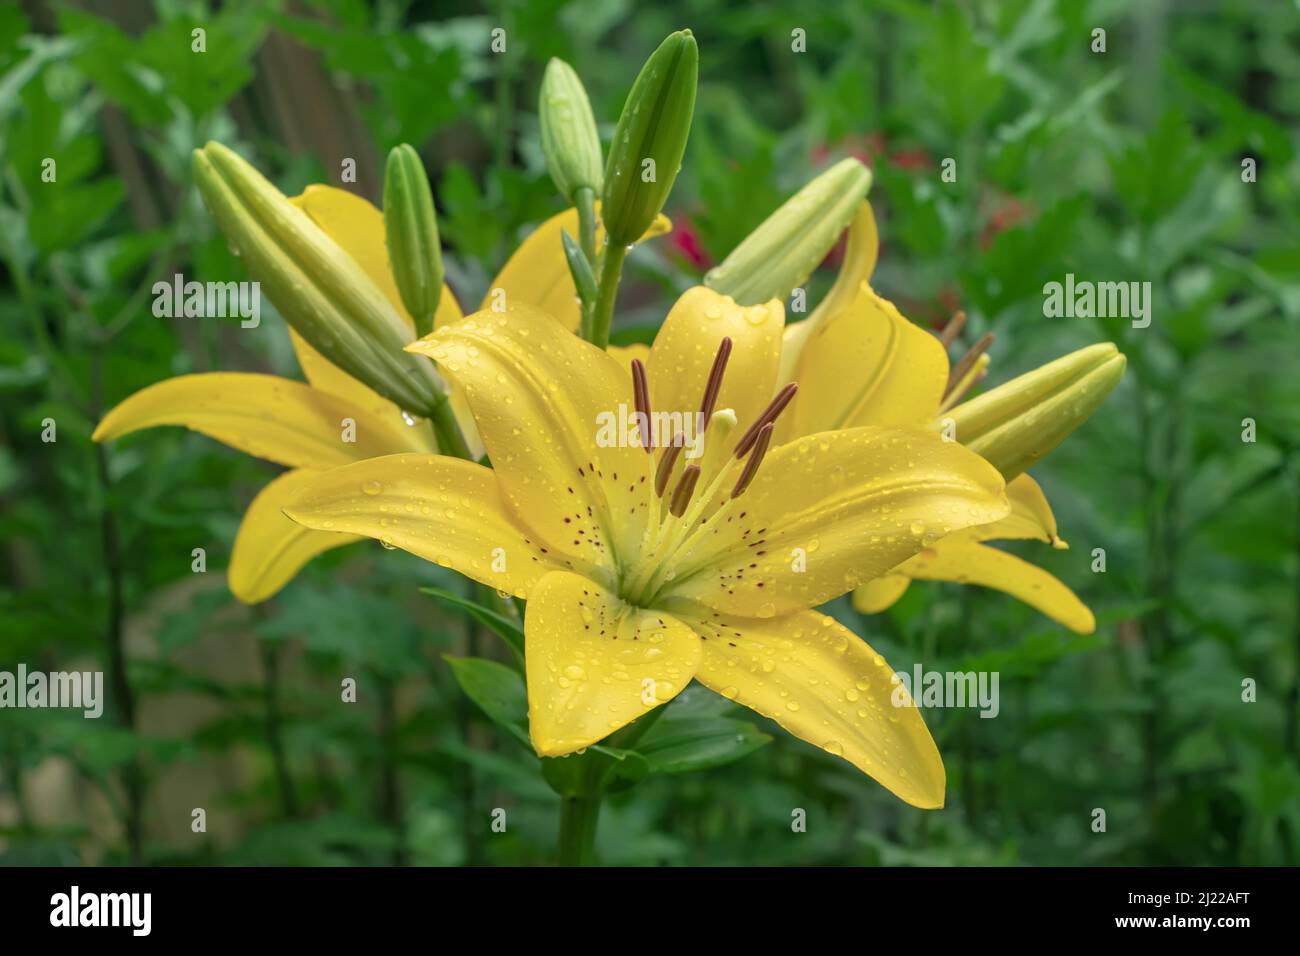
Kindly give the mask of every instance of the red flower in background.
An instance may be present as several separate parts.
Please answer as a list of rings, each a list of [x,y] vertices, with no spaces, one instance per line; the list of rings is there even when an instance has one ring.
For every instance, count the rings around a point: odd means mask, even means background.
[[[691,220],[685,214],[673,215],[673,229],[667,236],[668,245],[691,266],[702,271],[710,268],[713,263],[711,258],[701,243],[698,231]]]

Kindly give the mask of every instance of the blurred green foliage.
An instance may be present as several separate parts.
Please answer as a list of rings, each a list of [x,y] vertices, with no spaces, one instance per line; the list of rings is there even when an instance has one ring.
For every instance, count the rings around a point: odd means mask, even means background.
[[[900,669],[999,670],[1002,712],[990,721],[967,709],[926,714],[949,770],[947,810],[913,811],[845,764],[774,729],[772,742],[701,687],[676,702],[645,750],[670,769],[683,739],[735,716],[749,756],[724,766],[650,779],[605,805],[598,850],[604,863],[805,864],[1295,864],[1300,848],[1297,700],[1300,693],[1300,382],[1299,13],[1292,1],[879,0],[830,4],[507,0],[494,4],[337,0],[314,3],[163,1],[0,6],[0,531],[0,668],[104,669],[112,699],[99,722],[58,711],[0,711],[0,862],[533,864],[553,859],[557,800],[519,739],[469,701],[518,711],[510,670],[461,659],[512,660],[509,645],[421,585],[472,597],[461,579],[402,554],[364,545],[323,556],[269,605],[249,610],[230,598],[222,573],[241,511],[272,469],[189,432],[161,429],[100,448],[88,436],[105,409],[137,389],[177,373],[218,369],[297,372],[276,317],[252,335],[229,323],[152,317],[149,289],[174,273],[224,280],[241,276],[188,182],[189,150],[213,137],[239,148],[290,193],[311,180],[338,183],[341,160],[357,160],[357,190],[377,201],[381,155],[398,141],[416,144],[433,173],[451,284],[463,304],[475,304],[519,237],[560,206],[543,167],[534,107],[546,58],[565,57],[583,77],[607,139],[637,66],[669,30],[690,26],[701,46],[701,85],[694,131],[669,210],[677,232],[633,255],[616,336],[644,340],[672,301],[810,175],[847,153],[871,162],[883,250],[874,284],[917,322],[934,325],[964,307],[970,336],[995,331],[993,382],[1097,339],[1113,339],[1129,357],[1129,377],[1098,415],[1037,470],[1072,549],[1016,548],[1069,582],[1098,613],[1098,633],[1078,638],[998,593],[919,584],[887,615],[861,619],[843,600],[831,607]],[[1082,279],[1152,282],[1154,322],[1043,318],[1041,286],[1070,272]],[[339,703],[343,676],[357,679],[358,703]],[[507,53],[490,52],[489,32],[506,28]],[[807,810],[807,833],[791,833],[791,809]],[[192,808],[206,808],[207,833],[191,832]],[[206,548],[208,572],[192,573],[193,548]],[[1242,703],[1242,680],[1257,682],[1258,702]],[[508,812],[506,833],[491,831],[493,809]],[[1091,572],[1094,548],[1106,549],[1106,573]],[[1106,833],[1092,832],[1093,808],[1106,809]],[[793,29],[806,31],[806,53],[791,51]],[[956,160],[956,183],[941,181],[943,160]],[[42,180],[45,159],[57,160],[57,182]]]

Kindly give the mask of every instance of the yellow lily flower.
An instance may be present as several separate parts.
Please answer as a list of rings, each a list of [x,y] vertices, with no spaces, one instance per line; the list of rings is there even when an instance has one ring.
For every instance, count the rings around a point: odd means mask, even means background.
[[[876,263],[879,243],[870,204],[864,202],[850,229],[846,257],[833,288],[807,320],[786,328],[782,359],[782,378],[801,382],[800,394],[777,431],[784,439],[830,429],[877,425],[930,426],[984,375],[989,359],[978,346],[960,363],[952,367],[941,339],[908,321],[893,304],[873,291],[868,281]],[[862,586],[854,593],[854,606],[866,613],[882,612],[901,597],[911,579],[923,579],[975,584],[1003,591],[1080,634],[1095,630],[1094,615],[1067,586],[1043,569],[983,543],[995,539],[1032,538],[1064,549],[1067,545],[1057,534],[1055,518],[1039,486],[1025,473],[1006,485],[1013,514],[995,523],[954,534],[932,544],[888,574]]]
[[[369,536],[528,600],[524,623],[531,740],[540,756],[578,752],[676,696],[692,679],[776,721],[791,733],[848,761],[913,806],[941,807],[945,780],[941,759],[917,709],[891,707],[892,671],[880,655],[832,618],[810,609],[896,567],[943,533],[998,520],[1008,513],[1001,476],[978,456],[923,429],[848,428],[772,445],[775,423],[795,387],[774,394],[784,314],[779,302],[747,308],[705,288],[684,294],[670,312],[644,362],[634,362],[631,380],[616,358],[582,340],[537,308],[515,305],[504,315],[481,311],[412,345],[463,388],[494,467],[428,454],[404,454],[350,464],[306,481],[285,511],[311,529]],[[635,407],[630,434],[611,439],[604,425],[621,407]],[[690,420],[705,422],[704,443],[686,448],[679,439]],[[679,429],[668,444],[654,439],[661,413]]]

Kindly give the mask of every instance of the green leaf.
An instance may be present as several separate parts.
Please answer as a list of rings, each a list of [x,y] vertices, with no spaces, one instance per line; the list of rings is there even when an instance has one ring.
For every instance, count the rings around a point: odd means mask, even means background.
[[[531,750],[528,728],[526,691],[522,677],[515,671],[499,663],[481,658],[456,658],[444,655],[461,689],[492,721],[505,729]]]
[[[652,771],[672,774],[696,771],[721,766],[743,758],[771,741],[772,737],[758,730],[754,725],[741,721],[719,717],[681,718],[667,716],[652,728],[638,746],[639,753],[647,760]]]
[[[436,587],[422,587],[421,591],[448,607],[467,611],[474,619],[504,639],[515,653],[518,663],[522,668],[524,660],[524,632],[518,625],[501,613],[477,603],[461,595]]]

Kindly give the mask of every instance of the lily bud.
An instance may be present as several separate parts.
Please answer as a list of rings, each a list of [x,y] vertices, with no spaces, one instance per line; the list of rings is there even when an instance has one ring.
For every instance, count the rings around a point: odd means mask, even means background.
[[[1127,362],[1113,343],[1100,343],[1074,352],[1016,378],[950,410],[944,417],[955,424],[955,439],[994,465],[1009,482],[1051,451],[1096,410],[1121,379]]]
[[[649,227],[663,207],[679,171],[693,116],[698,75],[698,46],[689,29],[670,34],[645,63],[628,96],[616,128],[605,171],[602,216],[609,242],[623,245],[634,243]]]
[[[389,151],[384,182],[383,207],[387,249],[391,272],[405,308],[414,321],[419,337],[432,332],[433,318],[441,298],[444,275],[435,207],[423,164],[415,150],[409,144],[400,144]]]
[[[576,72],[564,61],[552,57],[547,66],[541,86],[539,113],[542,146],[550,175],[560,193],[571,203],[576,203],[575,195],[579,189],[588,188],[597,196],[603,187],[603,156],[592,110],[585,90]]]
[[[220,230],[293,329],[332,363],[412,414],[429,417],[446,398],[446,387],[427,359],[402,351],[412,335],[386,296],[347,253],[252,166],[228,148],[214,141],[193,153],[192,166],[195,181]]]
[[[725,260],[706,274],[704,285],[731,297],[741,306],[762,304],[774,298],[783,299],[795,288],[803,284],[835,244],[854,216],[872,184],[872,172],[856,159],[848,157],[812,180],[774,212],[735,248]]]

